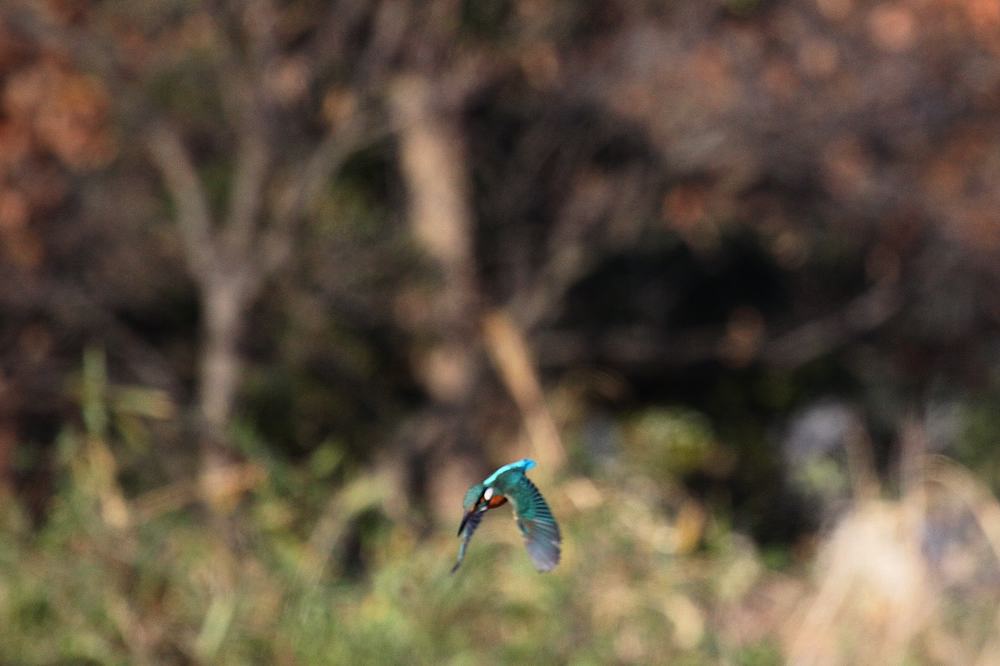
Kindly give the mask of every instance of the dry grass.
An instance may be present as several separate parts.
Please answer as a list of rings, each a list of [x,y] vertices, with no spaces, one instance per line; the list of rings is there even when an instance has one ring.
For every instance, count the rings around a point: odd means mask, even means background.
[[[907,427],[902,477],[903,494],[896,500],[860,497],[820,541],[810,586],[794,604],[794,609],[781,628],[783,651],[788,664],[804,665],[922,663],[945,664],[1000,664],[1000,645],[996,637],[1000,608],[995,601],[1000,574],[1000,503],[970,471],[942,457],[923,455],[919,427]]]
[[[262,458],[238,487],[243,495],[233,515],[239,538],[235,546],[190,506],[198,491],[194,486],[127,497],[106,465],[124,466],[98,436],[67,435],[63,445],[62,479],[49,521],[41,530],[29,528],[14,503],[5,505],[0,546],[0,661],[5,663],[186,664],[383,664],[562,663],[585,664],[987,664],[1000,663],[1000,503],[972,472],[944,458],[924,454],[920,428],[908,426],[897,492],[879,486],[860,437],[850,465],[856,480],[852,502],[806,552],[781,571],[772,570],[751,540],[727,527],[724,520],[681,489],[627,465],[592,475],[550,479],[545,491],[564,528],[565,559],[554,573],[541,577],[531,569],[515,528],[498,516],[484,524],[459,575],[448,576],[457,545],[450,524],[427,536],[400,506],[384,479],[359,474],[325,492],[328,465],[289,466]]]

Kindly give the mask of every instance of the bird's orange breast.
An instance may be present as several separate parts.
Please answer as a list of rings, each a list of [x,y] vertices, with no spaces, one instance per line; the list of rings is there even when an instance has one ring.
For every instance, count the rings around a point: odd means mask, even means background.
[[[496,508],[503,505],[508,501],[506,497],[498,494],[494,494],[488,501],[487,507],[490,509]]]

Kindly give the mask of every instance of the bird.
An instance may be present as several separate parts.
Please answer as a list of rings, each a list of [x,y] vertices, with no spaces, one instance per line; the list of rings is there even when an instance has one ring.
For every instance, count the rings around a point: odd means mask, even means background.
[[[536,466],[535,460],[525,458],[499,468],[481,482],[473,485],[467,491],[463,503],[465,513],[458,530],[458,536],[462,538],[456,562],[451,571],[453,575],[463,562],[469,542],[487,511],[498,508],[509,501],[513,503],[516,521],[524,539],[528,553],[536,569],[540,572],[549,572],[560,562],[561,538],[559,527],[545,499],[534,484],[526,475],[526,471]]]

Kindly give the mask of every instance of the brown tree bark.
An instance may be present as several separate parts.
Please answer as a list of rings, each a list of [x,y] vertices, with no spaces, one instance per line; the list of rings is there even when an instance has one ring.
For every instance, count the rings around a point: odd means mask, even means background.
[[[429,341],[414,354],[415,373],[434,402],[419,421],[411,453],[424,460],[410,463],[425,464],[447,450],[452,457],[447,464],[434,465],[434,474],[425,475],[423,491],[432,513],[441,519],[452,515],[455,509],[454,488],[462,488],[474,477],[474,455],[463,446],[463,435],[468,415],[467,403],[481,365],[478,341],[478,302],[466,160],[456,109],[447,107],[441,100],[447,99],[431,80],[413,74],[396,81],[391,94],[392,113],[399,132],[400,164],[408,195],[407,213],[412,235],[424,255],[436,268],[440,280],[432,294],[419,298],[425,309],[414,323],[416,337]]]
[[[234,412],[243,365],[239,346],[246,315],[267,280],[291,260],[295,236],[306,210],[330,177],[351,153],[386,131],[363,119],[359,113],[334,129],[286,180],[279,183],[271,159],[272,152],[258,123],[248,122],[242,125],[241,145],[234,166],[234,185],[223,220],[214,220],[190,153],[179,133],[166,123],[153,126],[148,137],[149,152],[161,173],[167,190],[175,204],[177,223],[188,267],[198,289],[202,312],[197,409],[200,429],[201,463],[201,494],[208,504],[217,507],[227,505],[244,486],[237,477],[226,432]],[[278,193],[272,200],[265,200],[264,193],[270,183]]]
[[[201,430],[201,493],[213,505],[226,503],[230,484],[226,483],[227,467],[234,462],[228,444],[226,430],[233,415],[243,364],[238,347],[244,326],[244,317],[250,303],[257,295],[257,288],[235,277],[220,275],[206,281],[202,286],[201,299],[203,311],[202,340],[199,361],[199,383],[198,406]]]

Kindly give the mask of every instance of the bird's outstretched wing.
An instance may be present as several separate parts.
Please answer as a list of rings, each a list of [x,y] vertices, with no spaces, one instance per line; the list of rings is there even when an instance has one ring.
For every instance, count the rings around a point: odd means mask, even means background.
[[[464,525],[464,534],[458,554],[457,560],[451,571],[452,575],[456,572],[464,560],[466,550],[474,532],[482,520],[485,512],[477,512],[471,514]]]
[[[524,538],[526,547],[536,569],[541,572],[551,571],[559,562],[561,538],[559,527],[549,507],[537,487],[525,476],[518,483],[517,492],[511,493],[510,498],[514,502],[518,526]]]

